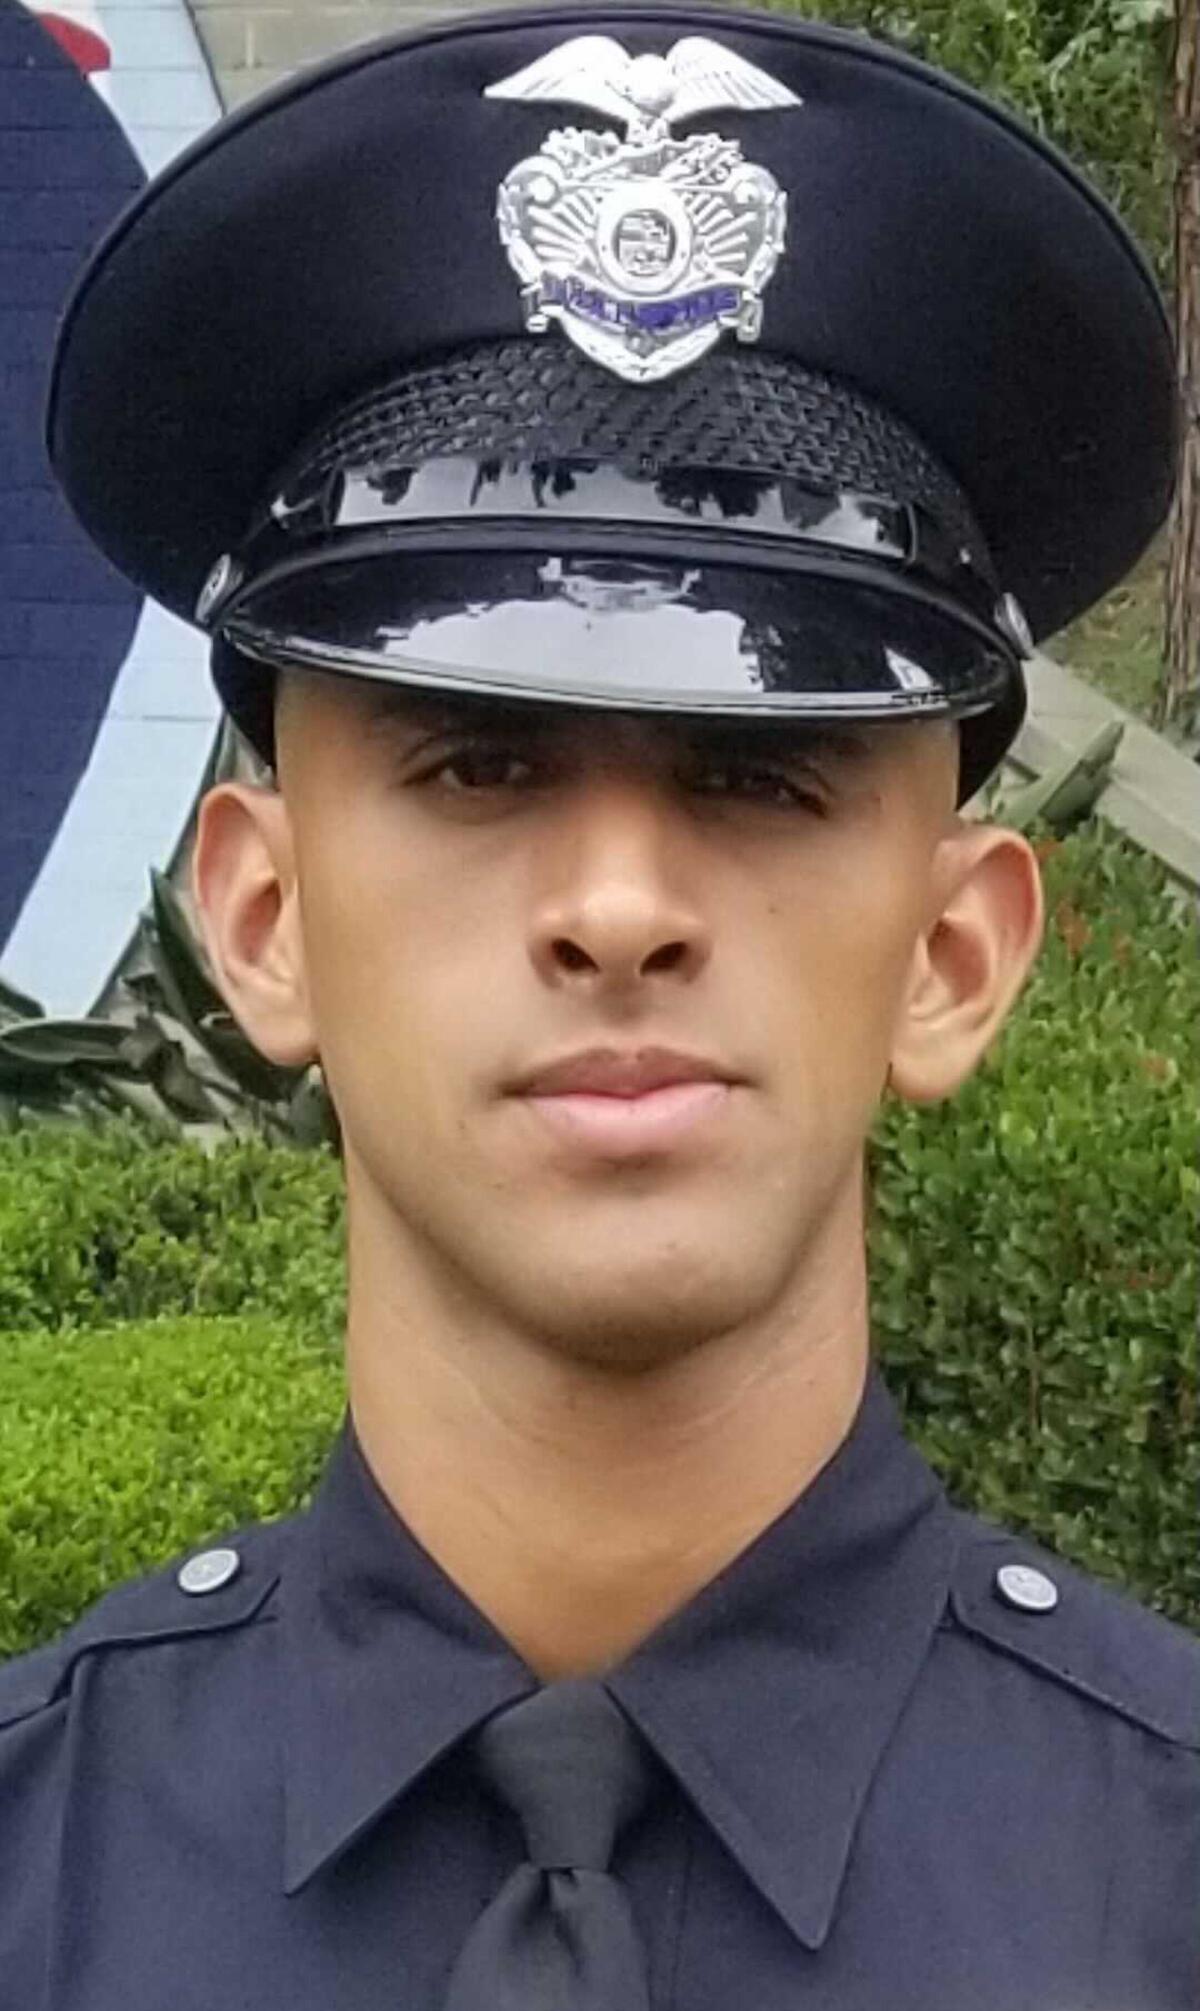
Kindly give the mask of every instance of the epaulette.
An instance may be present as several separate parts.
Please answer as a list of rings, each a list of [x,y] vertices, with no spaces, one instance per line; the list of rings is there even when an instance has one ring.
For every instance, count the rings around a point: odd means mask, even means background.
[[[283,1551],[295,1518],[285,1521],[253,1525],[222,1539],[219,1545],[182,1555],[155,1572],[120,1585],[89,1608],[74,1625],[49,1644],[0,1666],[0,1730],[34,1714],[64,1694],[81,1659],[94,1652],[141,1645],[194,1635],[209,1635],[245,1625],[261,1612],[279,1580]],[[193,1590],[186,1589],[185,1579],[190,1573]]]
[[[962,1543],[949,1596],[954,1617],[965,1631],[1084,1697],[1173,1743],[1200,1750],[1200,1639],[1046,1549],[973,1515],[961,1514]]]

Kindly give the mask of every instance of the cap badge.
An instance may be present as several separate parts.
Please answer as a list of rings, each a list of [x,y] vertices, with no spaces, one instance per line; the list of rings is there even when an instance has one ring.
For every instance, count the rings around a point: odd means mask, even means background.
[[[567,128],[551,132],[539,152],[517,163],[499,187],[496,213],[501,241],[521,284],[526,328],[540,334],[555,320],[585,355],[635,384],[658,381],[697,361],[731,327],[741,342],[757,341],[762,325],[762,295],[785,245],[786,196],[768,170],[745,159],[737,142],[709,133],[672,138],[670,125],[721,106],[750,111],[799,106],[802,100],[762,70],[705,37],[679,40],[665,56],[631,56],[609,36],[581,36],[484,91],[486,98],[575,103],[622,121],[627,134]]]

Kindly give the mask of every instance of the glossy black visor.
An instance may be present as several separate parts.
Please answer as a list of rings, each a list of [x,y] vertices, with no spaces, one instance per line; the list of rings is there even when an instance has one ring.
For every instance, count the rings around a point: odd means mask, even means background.
[[[482,344],[414,363],[331,416],[284,467],[239,548],[216,564],[195,613],[214,634],[214,670],[225,701],[261,751],[270,743],[271,669],[295,665],[351,676],[553,703],[752,717],[904,719],[935,715],[962,720],[963,790],[968,794],[1005,752],[1023,713],[1022,641],[963,490],[902,421],[852,389],[781,356],[718,354],[650,389],[622,382],[562,345],[524,340]]]
[[[280,496],[198,612],[234,651],[253,662],[560,703],[740,716],[887,719],[935,715],[967,719],[1000,709],[993,725],[1011,736],[1020,651],[996,624],[997,588],[968,547],[949,536],[923,506],[844,492],[819,492],[801,481],[751,470],[676,468],[638,473],[590,460],[447,457],[416,467],[334,472]],[[248,693],[228,650],[217,651],[216,669],[228,705],[244,719]],[[965,763],[964,794],[992,750]]]

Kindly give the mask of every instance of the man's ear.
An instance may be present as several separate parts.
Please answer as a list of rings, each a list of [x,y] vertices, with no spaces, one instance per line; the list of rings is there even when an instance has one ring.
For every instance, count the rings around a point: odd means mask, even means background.
[[[203,939],[228,1007],[258,1051],[280,1066],[303,1066],[318,1058],[309,998],[290,820],[282,795],[273,789],[229,781],[210,790],[201,803],[192,864],[193,891]]]
[[[933,865],[933,913],[916,944],[890,1059],[889,1086],[906,1101],[931,1104],[952,1094],[972,1073],[1001,1027],[1021,989],[1040,945],[1043,926],[1043,902],[1039,868],[1030,844],[1020,833],[995,826],[958,821],[937,847]]]

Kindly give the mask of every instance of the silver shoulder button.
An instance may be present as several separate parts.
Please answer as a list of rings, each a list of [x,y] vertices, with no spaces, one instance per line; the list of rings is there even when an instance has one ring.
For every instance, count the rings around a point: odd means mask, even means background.
[[[178,1569],[177,1582],[181,1591],[190,1596],[201,1596],[221,1590],[230,1584],[241,1570],[241,1558],[236,1550],[229,1548],[216,1548],[195,1554]]]
[[[998,1568],[995,1577],[995,1587],[997,1594],[1006,1604],[1020,1611],[1042,1614],[1054,1610],[1059,1600],[1059,1591],[1053,1580],[1040,1570],[1030,1566],[1018,1564],[1006,1564]]]

